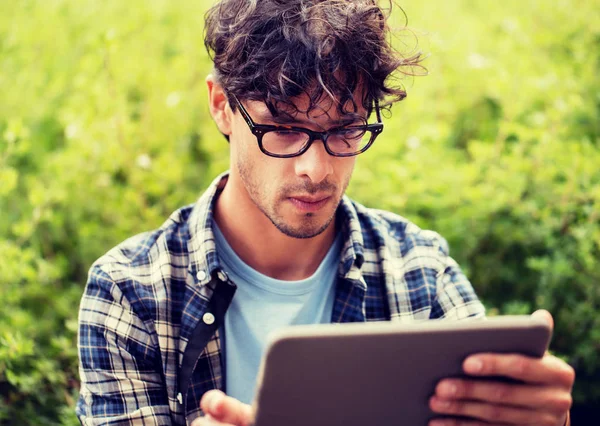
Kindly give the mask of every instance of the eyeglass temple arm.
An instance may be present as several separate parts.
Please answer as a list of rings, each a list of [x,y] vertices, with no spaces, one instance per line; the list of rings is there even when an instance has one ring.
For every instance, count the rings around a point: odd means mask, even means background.
[[[236,96],[232,94],[231,96],[232,96],[236,103],[238,108],[239,109],[242,116],[251,129],[255,129],[255,124],[252,120],[248,113],[247,113],[239,100]]]
[[[374,99],[374,100],[376,115],[378,123],[380,123],[382,122],[380,113],[379,102],[377,98]]]

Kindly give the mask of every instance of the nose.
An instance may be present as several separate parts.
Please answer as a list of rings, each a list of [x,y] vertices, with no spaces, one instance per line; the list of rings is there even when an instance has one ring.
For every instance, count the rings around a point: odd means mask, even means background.
[[[333,166],[332,162],[334,158],[328,154],[322,140],[315,140],[307,151],[296,158],[295,170],[297,175],[302,177],[306,176],[314,183],[322,182],[328,176],[333,173]]]

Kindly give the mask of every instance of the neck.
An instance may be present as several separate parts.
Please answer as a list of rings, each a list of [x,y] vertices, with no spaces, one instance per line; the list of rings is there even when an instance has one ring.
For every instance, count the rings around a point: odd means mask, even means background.
[[[311,276],[316,270],[326,255],[335,238],[335,219],[331,222],[326,230],[315,237],[304,239],[290,237],[279,231],[251,200],[240,182],[231,181],[236,177],[230,176],[228,181],[216,202],[215,211],[215,220],[231,247],[244,262],[257,271],[270,277],[282,280],[300,280]]]

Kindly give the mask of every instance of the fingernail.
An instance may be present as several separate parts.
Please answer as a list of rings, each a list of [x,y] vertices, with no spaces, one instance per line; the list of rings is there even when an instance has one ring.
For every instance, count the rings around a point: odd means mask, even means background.
[[[469,358],[465,363],[464,367],[466,372],[469,373],[477,373],[481,372],[483,368],[483,364],[481,360],[476,358]]]
[[[457,387],[455,384],[451,383],[443,383],[440,387],[440,393],[444,396],[455,396],[457,392]]]

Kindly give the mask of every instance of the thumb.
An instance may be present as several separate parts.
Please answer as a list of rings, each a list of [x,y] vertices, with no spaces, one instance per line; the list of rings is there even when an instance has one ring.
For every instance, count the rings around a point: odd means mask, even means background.
[[[211,416],[216,420],[220,422],[231,424],[238,426],[244,426],[249,425],[252,421],[252,407],[226,395],[222,392],[218,390],[212,390],[205,393],[201,400],[201,407],[203,411]]]
[[[543,319],[545,321],[549,324],[551,330],[553,329],[554,325],[554,323],[552,315],[547,310],[541,309],[536,311],[530,316],[537,318]]]

